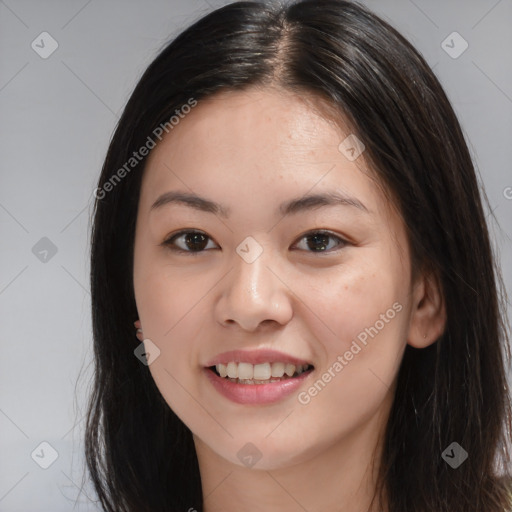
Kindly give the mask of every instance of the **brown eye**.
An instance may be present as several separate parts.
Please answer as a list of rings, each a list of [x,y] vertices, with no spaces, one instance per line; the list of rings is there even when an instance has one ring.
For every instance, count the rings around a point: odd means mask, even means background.
[[[194,254],[202,253],[206,249],[208,240],[210,239],[204,232],[188,230],[190,231],[180,231],[165,241],[163,244],[173,250],[179,252]],[[177,245],[176,241],[179,241],[181,245]]]
[[[331,246],[328,250],[327,248],[330,244],[329,239],[338,241],[334,245],[334,251],[343,247],[349,243],[344,240],[338,236],[331,233],[327,231],[313,231],[302,236],[300,240],[307,240],[306,245],[306,251],[311,252],[322,253],[329,252],[333,252],[333,247]]]

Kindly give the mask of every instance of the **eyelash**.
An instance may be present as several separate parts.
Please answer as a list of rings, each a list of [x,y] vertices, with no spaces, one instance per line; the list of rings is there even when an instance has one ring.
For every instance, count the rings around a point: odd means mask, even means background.
[[[195,256],[196,256],[212,249],[204,249],[197,251],[183,250],[185,249],[178,248],[174,245],[174,241],[184,235],[191,234],[197,234],[204,235],[207,239],[212,240],[206,233],[198,230],[183,230],[174,234],[165,240],[162,245],[174,252]],[[323,230],[313,230],[302,235],[299,239],[299,241],[305,238],[311,237],[314,235],[325,235],[338,240],[338,248],[333,250],[332,248],[328,250],[315,252],[313,251],[305,251],[314,254],[323,254],[337,252],[350,243],[348,241],[329,231]]]

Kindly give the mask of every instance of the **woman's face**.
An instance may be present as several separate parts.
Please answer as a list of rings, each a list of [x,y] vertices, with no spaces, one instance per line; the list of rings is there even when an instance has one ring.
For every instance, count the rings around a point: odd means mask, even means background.
[[[271,89],[253,89],[242,92],[225,92],[198,103],[150,154],[143,178],[136,229],[134,272],[135,297],[147,348],[155,360],[148,366],[161,394],[202,445],[231,462],[242,465],[259,458],[258,468],[272,469],[302,462],[348,439],[359,429],[385,425],[394,392],[394,382],[413,322],[414,302],[409,253],[403,224],[365,169],[363,148],[299,97]],[[178,192],[195,200],[171,200]]]

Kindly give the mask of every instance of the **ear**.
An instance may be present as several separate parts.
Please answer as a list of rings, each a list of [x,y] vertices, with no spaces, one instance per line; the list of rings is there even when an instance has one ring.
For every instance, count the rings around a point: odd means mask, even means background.
[[[136,337],[140,340],[138,341],[143,341],[144,338],[141,326],[141,323],[139,319],[133,323],[136,329]]]
[[[424,271],[417,279],[414,285],[412,295],[412,303],[411,320],[407,340],[409,345],[419,349],[426,347],[437,341],[444,331],[446,323],[446,312],[445,303],[440,282],[436,274],[431,271]]]

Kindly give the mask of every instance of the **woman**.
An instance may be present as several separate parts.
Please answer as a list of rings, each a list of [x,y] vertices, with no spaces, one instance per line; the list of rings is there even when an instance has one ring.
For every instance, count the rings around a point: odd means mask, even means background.
[[[457,119],[437,79],[417,51],[390,26],[359,5],[339,0],[303,0],[284,6],[247,2],[235,2],[204,17],[167,45],[143,75],[127,104],[110,145],[97,188],[91,259],[93,321],[96,373],[87,426],[86,456],[93,481],[105,511],[298,510],[501,512],[510,509],[510,397],[504,372],[510,356],[496,269],[473,165]]]

